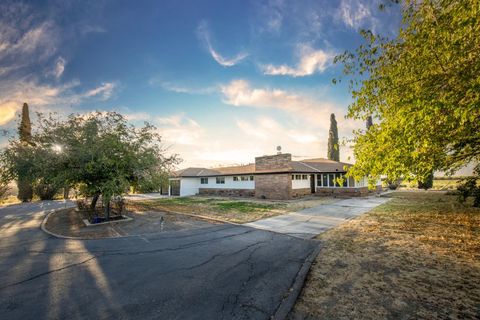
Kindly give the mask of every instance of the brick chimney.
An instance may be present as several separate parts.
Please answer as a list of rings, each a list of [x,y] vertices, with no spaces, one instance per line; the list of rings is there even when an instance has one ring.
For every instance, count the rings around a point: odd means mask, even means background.
[[[280,154],[267,156],[257,157],[255,159],[255,171],[265,171],[280,170],[282,171],[291,169],[291,162],[292,156],[288,152],[284,154]]]

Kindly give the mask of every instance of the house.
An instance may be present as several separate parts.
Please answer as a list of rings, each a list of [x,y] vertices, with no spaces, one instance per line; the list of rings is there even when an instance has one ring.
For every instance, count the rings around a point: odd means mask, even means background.
[[[293,161],[290,153],[276,155],[256,157],[254,164],[209,169],[205,168],[188,168],[174,172],[169,181],[169,194],[182,196],[197,195],[233,196],[254,197],[268,199],[289,199],[301,196],[313,194],[325,195],[330,194],[343,194],[353,196],[359,196],[369,194],[366,177],[360,181],[356,181],[352,178],[345,178],[340,186],[337,179],[343,177],[351,164],[319,158],[299,161]]]

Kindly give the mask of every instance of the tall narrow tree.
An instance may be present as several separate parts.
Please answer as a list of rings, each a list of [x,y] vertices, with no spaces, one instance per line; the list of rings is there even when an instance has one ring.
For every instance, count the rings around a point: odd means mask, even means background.
[[[19,169],[17,174],[18,180],[17,179],[18,193],[17,198],[23,202],[27,202],[32,200],[33,194],[33,189],[31,179],[29,179],[29,175],[25,172],[27,168],[22,168],[24,169]],[[23,103],[21,121],[18,130],[19,137],[21,145],[26,147],[30,144],[32,139],[31,124],[29,113],[29,108],[27,103]],[[19,166],[20,168],[23,166]]]
[[[328,159],[336,161],[340,161],[338,135],[337,122],[335,118],[335,115],[332,113],[330,117],[330,126],[328,142],[328,153],[327,155]]]
[[[367,117],[366,122],[366,129],[368,130],[373,124],[373,120],[371,115]]]

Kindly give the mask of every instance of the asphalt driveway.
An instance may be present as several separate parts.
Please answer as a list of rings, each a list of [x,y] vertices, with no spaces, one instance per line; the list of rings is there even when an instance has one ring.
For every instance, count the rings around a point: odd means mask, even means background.
[[[242,226],[230,225],[214,225],[199,229],[98,240],[65,240],[46,235],[39,227],[47,210],[66,206],[58,202],[45,202],[35,204],[19,205],[0,208],[0,319],[241,319],[269,319],[277,310],[284,298],[289,295],[290,289],[307,257],[317,248],[319,243]]]

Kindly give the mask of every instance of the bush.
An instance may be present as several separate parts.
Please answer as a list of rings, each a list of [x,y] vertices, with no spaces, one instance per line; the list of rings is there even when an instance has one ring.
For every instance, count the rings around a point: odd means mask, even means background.
[[[10,190],[9,186],[7,185],[0,184],[0,200],[5,199],[9,190]]]
[[[463,203],[464,202],[466,201],[469,196],[474,197],[474,201],[473,206],[476,207],[480,207],[480,187],[477,185],[477,181],[478,177],[473,176],[475,177],[469,177],[463,180],[464,182],[460,184],[457,188],[457,189],[459,193],[459,201]]]
[[[33,196],[33,189],[31,185],[31,182],[25,179],[19,179],[17,183],[18,187],[18,193],[17,197],[20,201],[25,202],[29,202],[32,200]]]
[[[50,184],[42,183],[38,183],[40,184],[35,185],[34,190],[35,195],[37,195],[40,199],[41,200],[53,200],[55,196],[58,192],[60,188],[54,185]]]
[[[430,189],[433,187],[433,183],[434,177],[433,172],[426,177],[424,181],[418,181],[418,189],[423,189],[425,190]]]

